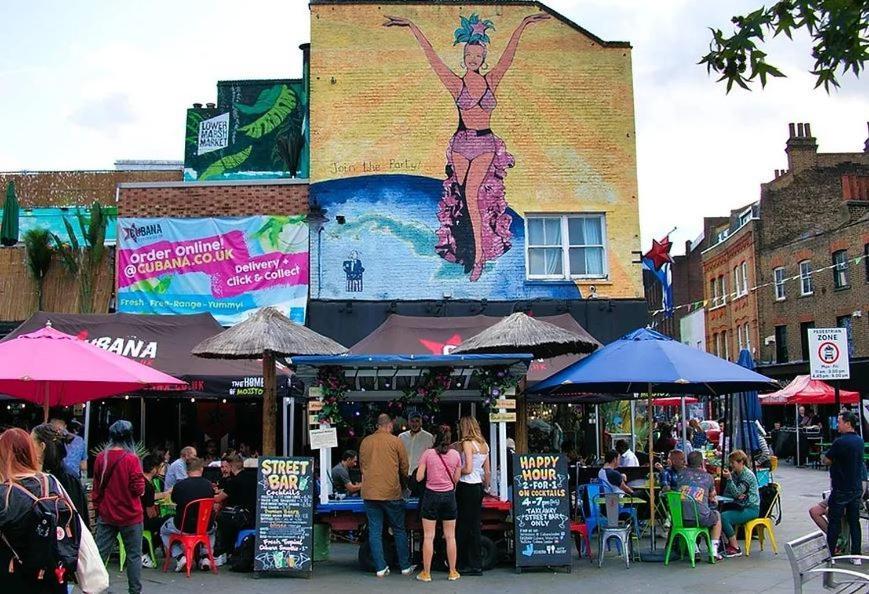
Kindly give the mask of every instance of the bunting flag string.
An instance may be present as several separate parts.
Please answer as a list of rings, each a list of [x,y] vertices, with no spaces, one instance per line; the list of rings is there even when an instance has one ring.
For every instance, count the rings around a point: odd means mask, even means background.
[[[709,298],[688,303],[673,306],[667,309],[662,309],[650,310],[650,314],[653,318],[663,313],[672,312],[677,310],[688,309],[690,313],[706,307],[710,301]],[[733,300],[763,288],[774,286],[777,281],[773,281],[760,284],[750,288],[743,292],[731,292],[725,295],[720,296],[719,299],[723,299],[719,305],[725,305],[728,299]],[[834,264],[815,270],[810,273],[809,278],[817,273],[827,271],[842,266],[839,264]],[[844,262],[852,262],[858,266],[867,256],[861,255]],[[783,278],[781,284],[791,281],[799,280],[803,277],[799,274],[794,276]]]

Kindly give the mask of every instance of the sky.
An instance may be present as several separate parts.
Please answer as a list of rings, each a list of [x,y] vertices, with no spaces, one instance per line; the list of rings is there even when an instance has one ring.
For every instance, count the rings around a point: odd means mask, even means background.
[[[0,170],[109,169],[117,159],[183,159],[185,109],[194,102],[216,101],[216,80],[297,77],[301,75],[301,44],[310,40],[307,0],[258,0],[249,4],[226,0],[153,0],[146,2],[32,0],[1,3],[0,21],[12,24],[0,36],[0,110],[4,140],[0,141]],[[603,39],[632,43],[642,240],[643,249],[675,227],[673,254],[684,253],[684,240],[694,240],[701,233],[703,216],[719,216],[759,198],[760,184],[773,178],[773,170],[787,168],[784,148],[790,122],[810,122],[821,152],[862,151],[869,118],[869,80],[845,76],[840,89],[829,94],[813,87],[809,37],[800,34],[793,42],[775,39],[767,46],[768,58],[788,76],[750,93],[736,90],[729,94],[695,62],[708,51],[709,27],[730,28],[730,17],[757,9],[761,0],[704,1],[700,0],[548,0],[544,3]],[[252,8],[242,15],[239,7]]]

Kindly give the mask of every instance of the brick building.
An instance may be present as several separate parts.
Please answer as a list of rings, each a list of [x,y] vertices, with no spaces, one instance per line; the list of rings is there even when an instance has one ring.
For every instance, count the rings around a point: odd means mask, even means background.
[[[758,294],[763,342],[759,359],[770,363],[762,368],[765,374],[787,378],[808,371],[807,329],[815,327],[847,327],[850,336],[851,386],[864,390],[869,389],[869,232],[869,139],[862,153],[820,153],[809,124],[791,124],[786,148],[788,170],[777,171],[774,180],[761,185],[758,279],[761,285]]]
[[[711,228],[709,239],[710,246],[702,252],[702,264],[707,306],[705,320],[706,350],[720,357],[735,361],[743,347],[756,354],[759,341],[757,296],[750,289],[756,285],[757,240],[759,209],[758,203],[753,203],[732,211],[726,223]]]

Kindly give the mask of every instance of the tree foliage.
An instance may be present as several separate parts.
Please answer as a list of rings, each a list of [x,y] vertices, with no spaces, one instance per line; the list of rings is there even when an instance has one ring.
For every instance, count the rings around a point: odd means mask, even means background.
[[[747,90],[758,80],[764,88],[769,77],[781,77],[785,75],[766,60],[767,54],[758,47],[766,41],[765,36],[771,34],[773,38],[783,33],[791,40],[794,31],[803,29],[809,33],[813,42],[812,53],[815,63],[811,72],[816,78],[816,88],[823,85],[826,91],[839,86],[838,76],[852,72],[857,78],[863,69],[869,47],[869,0],[780,0],[767,8],[763,6],[749,15],[732,17],[736,32],[727,37],[720,29],[711,29],[710,51],[698,63],[707,65],[707,71],[720,74],[719,82],[725,81],[728,93],[735,84]]]
[[[51,264],[53,254],[51,233],[47,229],[39,228],[34,228],[27,231],[24,235],[24,241],[26,252],[26,260],[28,269],[36,284],[37,300],[37,309],[42,311],[43,303],[43,297],[44,281]]]
[[[110,216],[96,200],[91,206],[87,217],[79,211],[75,215],[84,242],[79,242],[72,225],[66,217],[62,218],[69,240],[65,242],[55,234],[52,234],[56,250],[60,257],[63,268],[69,273],[79,277],[79,313],[93,313],[94,303],[94,283],[101,267],[105,252],[105,236]]]

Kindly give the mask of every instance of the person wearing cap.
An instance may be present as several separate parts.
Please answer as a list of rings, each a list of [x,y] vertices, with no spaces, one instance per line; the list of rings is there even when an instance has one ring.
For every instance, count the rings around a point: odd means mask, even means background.
[[[140,594],[141,588],[143,513],[141,498],[145,490],[145,479],[140,461],[134,450],[133,427],[129,421],[119,419],[109,427],[109,446],[95,458],[92,497],[93,506],[97,517],[94,537],[102,558],[106,561],[115,548],[117,536],[120,534],[127,556],[126,567],[129,594]]]
[[[401,440],[407,452],[409,467],[408,477],[417,469],[420,458],[425,451],[433,447],[434,441],[434,436],[422,428],[422,415],[418,412],[412,412],[409,416],[409,429],[398,435]]]

